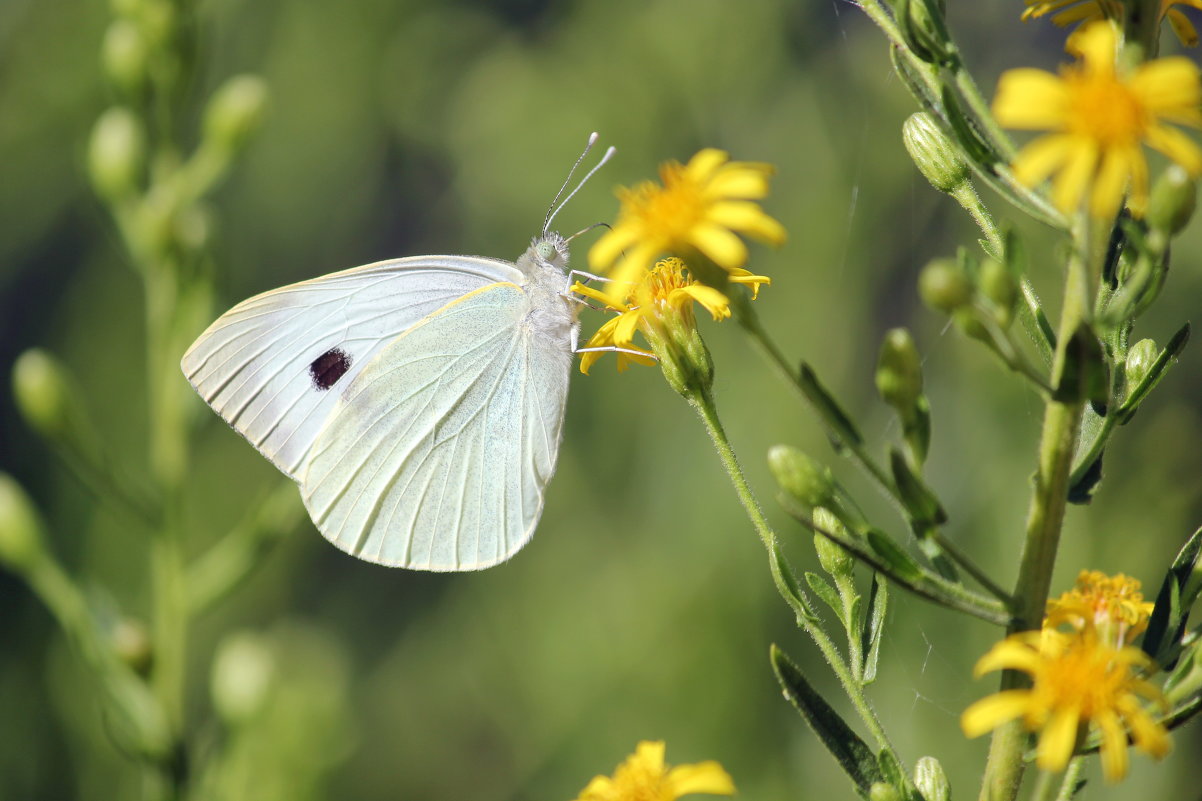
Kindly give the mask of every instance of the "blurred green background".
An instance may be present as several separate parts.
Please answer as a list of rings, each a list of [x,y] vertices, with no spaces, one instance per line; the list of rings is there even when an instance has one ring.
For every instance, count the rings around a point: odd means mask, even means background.
[[[791,356],[808,358],[881,449],[898,428],[872,390],[877,346],[888,327],[910,326],[923,353],[935,425],[929,476],[952,514],[947,535],[1012,582],[1042,406],[1036,396],[917,302],[914,279],[926,260],[976,238],[967,218],[912,169],[898,135],[912,102],[889,68],[884,40],[851,3],[691,0],[238,2],[198,2],[201,51],[197,103],[228,75],[259,72],[271,87],[269,114],[213,201],[221,309],[265,289],[373,260],[437,251],[516,258],[537,231],[549,200],[592,129],[620,153],[558,219],[566,232],[615,215],[610,187],[652,177],[658,163],[711,145],[779,167],[767,209],[790,229],[780,250],[754,249],[752,269],[774,277],[756,307]],[[560,464],[535,541],[508,564],[476,575],[430,575],[368,566],[333,549],[306,523],[269,552],[252,576],[194,629],[189,658],[189,734],[198,760],[226,741],[241,769],[220,792],[227,798],[568,799],[631,752],[639,739],[667,739],[669,762],[721,760],[746,798],[852,798],[851,787],[776,688],[766,657],[773,641],[795,657],[841,711],[839,690],[771,587],[763,549],[742,513],[698,422],[652,368],[617,374],[608,357],[587,377],[574,375]],[[71,366],[101,432],[119,459],[139,470],[147,447],[141,289],[83,172],[92,122],[113,98],[97,66],[107,4],[3,0],[0,20],[0,376],[26,347],[44,346]],[[0,799],[137,798],[138,770],[107,737],[92,681],[38,600],[13,576],[0,572]],[[1070,511],[1054,592],[1065,590],[1082,567],[1132,574],[1154,589],[1179,543],[1202,521],[1201,350],[1194,346],[1112,448],[1098,500]],[[970,680],[971,665],[999,632],[896,592],[874,700],[902,755],[943,759],[957,798],[974,797],[988,740],[966,741],[957,729],[960,710],[995,687],[995,679]],[[0,466],[23,483],[48,518],[55,550],[81,579],[97,609],[148,616],[147,537],[99,508],[16,416],[6,381],[0,408]],[[851,466],[838,462],[819,427],[733,326],[704,325],[718,367],[716,394],[735,447],[798,569],[817,569],[808,535],[776,508],[763,453],[784,441],[827,461],[893,532],[903,528]],[[278,479],[274,469],[197,401],[200,426],[188,499],[189,553],[201,553]],[[1020,2],[950,3],[950,21],[986,93],[1005,67],[1057,64],[1064,35],[1047,24],[1019,24]],[[216,721],[209,678],[217,651],[245,670],[257,654],[275,662],[273,702],[252,727],[230,733]],[[1175,753],[1159,768],[1137,755],[1130,779],[1091,798],[1181,798],[1197,792],[1199,728],[1177,733]],[[1162,341],[1197,310],[1202,284],[1197,225],[1177,245],[1170,290],[1136,333]],[[1056,241],[1027,225],[1035,281],[1053,303],[1058,282]],[[602,320],[586,312],[585,334]]]

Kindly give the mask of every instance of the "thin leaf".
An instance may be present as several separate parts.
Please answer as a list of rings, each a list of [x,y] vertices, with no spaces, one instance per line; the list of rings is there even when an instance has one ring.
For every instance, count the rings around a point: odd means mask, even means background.
[[[870,748],[808,682],[799,668],[774,643],[769,654],[774,671],[786,697],[795,707],[852,781],[861,795],[866,797],[872,785],[883,780],[876,756]]]
[[[873,572],[868,602],[868,609],[861,637],[861,651],[864,661],[862,676],[862,683],[866,685],[875,680],[888,604],[888,583],[882,579],[878,573]]]
[[[1178,655],[1179,643],[1188,621],[1188,613],[1202,585],[1194,588],[1187,597],[1182,596],[1202,554],[1202,528],[1199,528],[1187,541],[1177,555],[1163,579],[1141,647],[1153,660],[1166,669],[1171,669],[1175,663]]]
[[[804,575],[808,584],[815,594],[829,606],[843,625],[847,627],[847,622],[844,618],[844,611],[843,604],[837,591],[821,576],[815,573],[807,571]]]

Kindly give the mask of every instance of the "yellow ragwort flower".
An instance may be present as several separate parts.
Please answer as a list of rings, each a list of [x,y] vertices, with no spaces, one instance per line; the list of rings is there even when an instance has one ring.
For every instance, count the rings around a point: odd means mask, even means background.
[[[611,300],[619,300],[622,285],[631,283],[658,258],[667,254],[684,255],[696,250],[727,271],[743,267],[747,260],[747,247],[737,234],[746,234],[776,245],[786,240],[783,226],[764,212],[756,201],[766,197],[772,168],[767,164],[729,161],[728,153],[713,148],[701,150],[685,166],[673,161],[660,166],[661,185],[648,180],[632,188],[620,188],[617,192],[621,205],[616,225],[593,245],[588,255],[591,268],[599,272],[607,272],[613,281],[605,295]]]
[[[643,741],[638,744],[636,752],[616,768],[613,777],[596,776],[581,793],[576,801],[673,801],[685,795],[697,793],[731,795],[735,792],[733,781],[719,763],[711,761],[668,768],[664,762],[665,744],[661,741]]]
[[[1066,27],[1074,24],[1107,19],[1120,19],[1126,6],[1118,0],[1025,0],[1027,6],[1022,15],[1023,21],[1053,13],[1052,20],[1057,26]],[[1196,46],[1199,40],[1196,28],[1186,15],[1174,6],[1182,6],[1202,10],[1202,0],[1160,0],[1160,19],[1167,18],[1177,38],[1186,46]]]
[[[572,291],[605,304],[619,314],[601,326],[586,344],[585,348],[618,348],[618,369],[623,372],[631,362],[648,365],[654,364],[654,354],[634,344],[634,334],[641,329],[645,335],[655,335],[654,329],[664,327],[669,317],[674,324],[696,327],[691,304],[696,302],[708,311],[716,322],[731,316],[728,297],[718,290],[700,283],[689,276],[687,265],[679,258],[670,257],[659,261],[651,270],[645,271],[639,281],[627,288],[624,299],[616,301],[603,292],[578,282],[572,287]],[[749,285],[755,297],[761,284],[771,284],[769,277],[754,275],[742,268],[734,268],[730,274],[730,282]],[[581,372],[587,374],[593,363],[607,351],[586,351],[581,356]]]
[[[1166,706],[1160,690],[1139,676],[1151,667],[1151,662],[1139,648],[1129,647],[1115,648],[1099,639],[1091,626],[1080,632],[1066,633],[1050,629],[1017,633],[997,644],[979,660],[974,670],[976,676],[999,669],[1015,669],[1031,675],[1031,688],[1005,690],[976,702],[963,712],[960,724],[966,735],[973,738],[1020,716],[1028,731],[1040,731],[1036,763],[1042,770],[1061,771],[1067,764],[1089,725],[1100,731],[1103,774],[1108,781],[1118,781],[1126,775],[1128,763],[1128,731],[1137,747],[1157,760],[1167,754],[1171,746],[1167,731],[1145,709],[1141,697]]]
[[[1116,68],[1117,32],[1109,22],[1094,22],[1071,35],[1066,48],[1081,60],[1076,64],[1062,68],[1060,76],[1036,69],[1014,69],[1002,74],[992,109],[1001,125],[1017,129],[1053,131],[1025,146],[1011,167],[1019,181],[1031,187],[1057,172],[1052,189],[1052,202],[1064,213],[1074,213],[1088,192],[1090,213],[1099,219],[1115,215],[1130,184],[1132,212],[1141,214],[1147,198],[1148,168],[1142,148],[1143,143],[1160,151],[1195,176],[1202,174],[1202,150],[1178,128],[1165,125],[1164,121],[1202,127],[1202,88],[1198,68],[1188,59],[1177,57],[1150,61],[1126,73]]]
[[[1143,600],[1140,581],[1121,574],[1109,576],[1099,571],[1081,570],[1073,589],[1048,602],[1044,624],[1044,628],[1053,628],[1066,623],[1079,631],[1092,626],[1102,640],[1116,647],[1130,643],[1146,629],[1154,604]]]

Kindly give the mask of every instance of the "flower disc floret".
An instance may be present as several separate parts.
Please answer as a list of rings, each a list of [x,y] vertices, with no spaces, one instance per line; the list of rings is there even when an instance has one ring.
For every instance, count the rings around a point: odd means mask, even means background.
[[[1017,180],[1032,187],[1055,173],[1051,200],[1064,213],[1074,213],[1086,197],[1092,216],[1105,219],[1115,214],[1129,190],[1132,213],[1142,214],[1148,195],[1148,166],[1141,146],[1146,144],[1181,165],[1192,176],[1202,175],[1202,150],[1186,135],[1166,122],[1202,127],[1202,80],[1197,67],[1186,58],[1168,58],[1147,62],[1126,73],[1117,68],[1118,32],[1109,22],[1093,22],[1069,37],[1068,51],[1079,57],[1078,63],[1063,68],[1059,76],[1036,69],[1015,69],[1002,74],[993,108],[999,123],[1010,128],[1052,131],[1023,147],[1012,167]]]
[[[1116,647],[1130,643],[1145,630],[1154,606],[1151,602],[1144,601],[1139,580],[1120,574],[1109,576],[1099,571],[1082,570],[1073,589],[1048,602],[1044,628],[1053,628],[1066,623],[1079,631],[1092,627],[1106,641]]]

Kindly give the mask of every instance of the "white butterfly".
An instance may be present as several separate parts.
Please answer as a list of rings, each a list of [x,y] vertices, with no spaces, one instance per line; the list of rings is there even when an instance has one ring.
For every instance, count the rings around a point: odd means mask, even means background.
[[[538,237],[516,262],[473,256],[421,256],[374,263],[287,286],[249,298],[222,315],[196,341],[182,358],[183,373],[207,404],[298,485],[313,524],[337,547],[359,558],[384,565],[439,571],[481,570],[509,558],[528,542],[543,510],[545,489],[555,469],[577,330],[578,302],[569,296],[568,240],[549,230],[561,189]],[[613,154],[613,147],[564,200],[564,204]],[[597,138],[593,133],[578,165]]]

